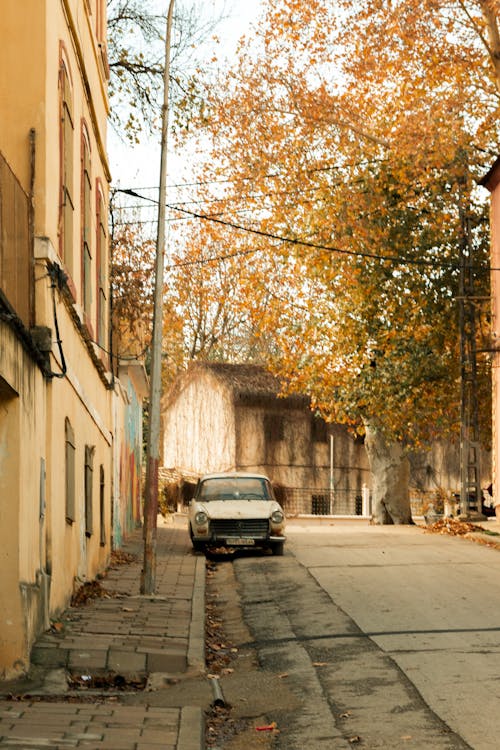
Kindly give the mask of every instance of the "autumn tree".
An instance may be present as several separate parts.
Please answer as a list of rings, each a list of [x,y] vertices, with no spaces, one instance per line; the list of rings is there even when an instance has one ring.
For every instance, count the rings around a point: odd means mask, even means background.
[[[161,103],[163,99],[163,79],[165,48],[165,14],[160,12],[158,3],[153,0],[108,0],[108,53],[110,74],[109,89],[111,104],[111,123],[122,138],[132,143],[140,141],[143,132],[152,133],[161,126]],[[210,38],[224,14],[224,3],[216,16],[211,16],[204,12],[202,3],[190,3],[186,5],[179,0],[175,6],[175,31],[172,41],[171,75],[172,125],[183,130],[188,127],[192,114],[201,110],[204,103],[204,95],[197,56],[197,49]]]
[[[185,367],[189,361],[197,359],[234,362],[260,359],[260,344],[255,336],[248,311],[239,301],[246,286],[246,279],[239,255],[227,249],[218,233],[210,223],[194,223],[187,232],[183,231],[184,242],[172,256],[167,270],[166,301],[170,309],[175,310],[178,318],[182,323],[183,361],[178,364]],[[164,342],[168,351],[169,345],[168,332]],[[168,329],[168,315],[164,323]]]
[[[152,303],[152,288],[155,247],[154,242],[141,229],[141,225],[134,220],[129,212],[125,212],[112,202],[110,242],[111,256],[111,306],[113,337],[113,352],[117,360],[129,357],[143,359],[150,344],[153,308]]]
[[[213,140],[212,159],[204,174],[204,180],[226,179],[224,222],[245,229],[234,232],[231,242],[243,252],[258,236],[268,249],[255,255],[245,298],[259,332],[277,337],[270,365],[281,376],[285,389],[310,393],[313,406],[328,419],[345,421],[364,433],[373,474],[374,514],[376,521],[410,522],[406,452],[411,447],[458,430],[460,368],[457,311],[461,255],[474,256],[473,270],[478,296],[487,293],[487,249],[485,213],[474,184],[498,148],[499,80],[498,0],[363,0],[357,4],[342,0],[334,5],[323,0],[270,0],[254,38],[242,44],[236,66],[212,94],[208,132]]]

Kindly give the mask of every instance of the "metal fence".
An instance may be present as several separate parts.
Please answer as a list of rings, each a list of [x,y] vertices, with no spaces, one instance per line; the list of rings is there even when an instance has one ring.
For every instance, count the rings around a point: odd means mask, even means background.
[[[298,515],[371,517],[371,501],[369,489],[364,485],[360,490],[339,489],[295,488],[282,487],[276,488],[276,493],[288,516]],[[440,510],[435,491],[422,491],[410,490],[410,504],[413,517],[425,516],[432,504],[435,510]],[[449,510],[453,513],[457,512],[456,494],[450,493],[450,501]]]
[[[369,490],[365,487],[360,490],[342,489],[335,488],[334,490],[321,488],[287,488],[280,488],[277,493],[278,498],[288,516],[301,515],[328,516],[359,516],[370,517],[370,501]]]
[[[460,510],[460,491],[449,491],[444,495],[434,490],[423,491],[410,489],[410,503],[412,515],[414,517],[426,516],[430,512],[437,512],[455,516],[459,514]]]

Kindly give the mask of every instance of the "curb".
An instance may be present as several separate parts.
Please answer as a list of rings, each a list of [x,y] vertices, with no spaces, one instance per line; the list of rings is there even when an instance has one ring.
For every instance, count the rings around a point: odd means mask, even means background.
[[[176,750],[204,750],[205,746],[204,741],[204,716],[201,708],[188,706],[181,708],[180,721]]]
[[[206,668],[205,655],[205,585],[206,565],[205,556],[198,556],[196,560],[195,577],[193,591],[192,608],[187,656],[187,662],[188,670],[199,673],[204,673]]]

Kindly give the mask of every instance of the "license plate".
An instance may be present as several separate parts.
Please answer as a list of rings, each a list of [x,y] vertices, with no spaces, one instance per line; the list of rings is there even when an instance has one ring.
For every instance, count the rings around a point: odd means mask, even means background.
[[[239,538],[241,537],[234,538],[230,537],[226,539],[226,545],[231,546],[251,546],[255,544],[255,540],[251,538]]]

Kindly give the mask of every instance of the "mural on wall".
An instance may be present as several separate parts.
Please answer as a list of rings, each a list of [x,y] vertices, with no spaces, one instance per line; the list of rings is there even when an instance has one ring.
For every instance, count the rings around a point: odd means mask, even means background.
[[[142,419],[143,399],[147,392],[147,378],[143,367],[136,362],[119,368],[121,389],[118,397],[124,402],[122,410],[123,420],[117,431],[119,449],[117,478],[118,492],[115,491],[113,521],[113,544],[115,548],[119,546],[124,538],[140,525],[142,514],[142,476],[143,442]]]

